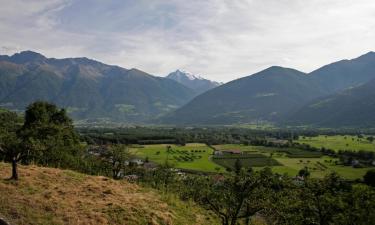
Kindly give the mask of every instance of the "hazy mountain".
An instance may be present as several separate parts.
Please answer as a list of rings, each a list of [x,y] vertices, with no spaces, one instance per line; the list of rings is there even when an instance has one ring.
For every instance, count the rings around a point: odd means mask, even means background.
[[[322,127],[335,127],[352,126],[375,127],[375,80],[371,81],[358,87],[350,89],[322,98],[315,100],[288,117],[288,122],[297,125],[313,125]]]
[[[338,93],[351,93],[342,91],[362,85],[375,78],[375,53],[370,52],[353,60],[343,60],[323,67],[309,74],[305,74],[296,70],[278,67],[272,67],[253,75],[230,82],[203,94],[197,97],[181,108],[163,118],[161,122],[170,123],[197,124],[226,124],[255,122],[264,120],[274,122],[280,122],[285,123],[285,119],[291,120],[290,116],[296,112],[302,107],[313,100]],[[304,115],[309,113],[310,106],[303,109]],[[311,111],[311,118],[315,113]],[[351,107],[356,107],[354,103]],[[304,121],[302,117],[300,123]],[[332,124],[337,123],[332,120]],[[308,122],[316,122],[312,121],[306,120]],[[360,112],[361,108],[356,111]],[[358,94],[358,96],[366,96]]]
[[[107,65],[87,58],[71,58],[61,59],[47,58],[35,52],[27,51],[9,56],[0,56],[0,107],[21,110],[31,102],[37,100],[47,100],[66,108],[75,119],[107,119],[126,122],[145,122],[166,115],[159,120],[163,123],[182,124],[223,124],[248,123],[262,121],[282,122],[289,121],[295,124],[309,124],[323,126],[342,126],[359,124],[364,125],[371,124],[372,90],[375,78],[375,53],[371,52],[351,60],[344,60],[330,64],[308,74],[291,69],[279,67],[271,67],[258,73],[218,86],[219,84],[179,70],[168,75],[168,78],[155,77],[136,69],[126,69],[116,66]],[[355,117],[355,115],[363,115],[364,120]],[[198,93],[202,93],[190,101]]]
[[[170,79],[155,77],[136,69],[125,69],[120,67],[107,65],[87,58],[71,58],[61,59],[47,58],[40,54],[28,50],[11,56],[0,56],[0,106],[21,110],[30,103],[36,100],[47,100],[67,108],[73,117],[77,119],[98,118],[105,118],[113,120],[128,122],[140,122],[150,119],[174,109],[186,103],[195,95],[194,91]]]
[[[191,74],[191,73],[179,70],[175,70],[177,71],[170,73],[167,77],[167,78],[172,79],[186,86],[195,91],[198,95],[218,86],[222,84],[221,83],[205,79],[198,75]]]
[[[319,89],[310,84],[306,74],[292,69],[277,67],[271,67],[256,74],[249,76],[227,83],[200,95],[181,108],[163,118],[161,122],[173,123],[196,124],[228,124],[242,122],[253,122],[261,120],[274,120],[278,118],[291,110],[299,107],[311,100],[322,95]]]
[[[366,54],[354,59],[350,60],[342,60],[322,67],[314,71],[309,74],[312,82],[316,82],[322,90],[329,94],[349,88],[357,86],[365,83],[375,78],[375,52],[370,52]]]

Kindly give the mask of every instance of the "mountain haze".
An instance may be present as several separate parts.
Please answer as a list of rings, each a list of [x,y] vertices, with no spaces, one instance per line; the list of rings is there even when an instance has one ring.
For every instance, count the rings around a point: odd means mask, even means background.
[[[30,103],[36,100],[44,100],[52,102],[62,107],[66,107],[71,115],[76,119],[105,119],[126,122],[142,122],[161,115],[186,103],[195,95],[194,91],[170,79],[153,76],[136,69],[126,69],[116,66],[111,66],[86,58],[71,58],[61,59],[47,58],[37,52],[25,51],[11,56],[0,56],[0,106],[16,110],[21,110]]]
[[[335,93],[335,92],[361,85],[375,78],[375,52],[368,52],[368,53],[354,59],[348,60],[342,60],[322,67],[314,71],[309,74],[312,81],[317,83],[322,90],[329,94]]]
[[[327,65],[307,74],[291,69],[279,67],[271,67],[258,73],[230,82],[194,98],[191,102],[162,118],[162,123],[193,124],[221,124],[252,123],[262,121],[285,124],[286,121],[293,121],[294,116],[300,124],[309,123],[325,125],[368,124],[364,118],[371,118],[367,116],[361,118],[352,119],[353,123],[349,123],[349,117],[345,117],[344,114],[355,112],[359,115],[367,114],[371,107],[370,95],[372,83],[366,84],[375,78],[375,52],[370,52],[357,58],[350,60],[344,60]],[[328,101],[323,109],[337,113],[341,103],[346,107],[342,115],[324,117],[308,105],[315,100],[321,101],[327,96],[338,100]],[[361,107],[356,107],[356,102],[360,103]],[[351,97],[345,100],[342,95]]]
[[[191,124],[227,124],[247,122],[253,122],[263,120],[273,120],[285,114],[290,110],[298,107],[322,94],[318,89],[310,84],[306,74],[293,69],[278,67],[271,67],[253,75],[242,78],[228,83],[200,95],[184,106],[164,118],[164,122]]]
[[[36,52],[26,51],[10,56],[0,56],[0,107],[21,111],[30,103],[37,100],[49,101],[66,108],[74,120],[107,121],[130,123],[143,123],[156,122],[165,124],[214,125],[267,122],[286,125],[341,126],[375,126],[372,114],[375,85],[375,53],[371,52],[351,60],[342,60],[322,67],[308,74],[293,69],[274,66],[254,74],[223,84],[211,81],[180,70],[171,73],[165,78],[153,76],[137,69],[127,69],[106,64],[86,58],[70,58],[62,59],[48,58]]]
[[[289,121],[287,122],[297,125],[311,125],[321,127],[339,127],[350,126],[373,127],[375,124],[375,79],[365,84],[354,88],[353,88],[322,98],[313,101],[302,108],[295,113],[289,116]]]

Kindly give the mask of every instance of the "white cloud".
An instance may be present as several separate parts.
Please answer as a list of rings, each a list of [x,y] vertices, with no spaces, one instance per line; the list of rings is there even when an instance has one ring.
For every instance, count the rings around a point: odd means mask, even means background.
[[[0,1],[5,7],[0,7],[0,39],[2,47],[0,51],[7,53],[21,49],[32,49],[52,57],[86,56],[112,64],[118,64],[127,68],[135,67],[156,75],[164,75],[178,68],[188,70],[194,73],[203,74],[210,79],[225,81],[251,74],[272,65],[278,65],[296,68],[308,72],[330,62],[346,58],[351,58],[375,49],[375,2],[371,0],[242,0],[193,0],[189,1],[181,0],[148,0],[74,1],[55,0],[51,1],[29,1],[15,0],[10,2]]]

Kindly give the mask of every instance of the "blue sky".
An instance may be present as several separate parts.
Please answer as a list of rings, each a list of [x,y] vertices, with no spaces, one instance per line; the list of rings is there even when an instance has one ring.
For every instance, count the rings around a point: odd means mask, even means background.
[[[179,68],[218,81],[227,81],[248,75],[273,65],[292,67],[305,72],[311,71],[322,65],[345,58],[353,58],[369,51],[375,51],[375,0],[369,0],[194,0],[28,0],[0,0],[0,54],[11,54],[23,50],[34,50],[53,58],[86,56],[110,64],[115,64],[127,68],[137,68],[152,74],[163,76]]]

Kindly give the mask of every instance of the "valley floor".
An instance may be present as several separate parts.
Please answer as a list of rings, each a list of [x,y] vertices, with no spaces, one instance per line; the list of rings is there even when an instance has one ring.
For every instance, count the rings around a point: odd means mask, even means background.
[[[258,146],[247,146],[240,144],[234,144],[214,145],[212,148],[202,143],[189,143],[184,146],[169,144],[139,145],[130,147],[132,153],[144,159],[160,164],[164,164],[168,161],[171,166],[179,169],[213,173],[226,173],[228,168],[234,170],[234,164],[238,158],[241,162],[242,166],[246,168],[252,167],[255,170],[260,170],[266,167],[271,167],[273,172],[281,174],[287,174],[290,176],[296,176],[301,169],[308,168],[312,177],[318,178],[322,178],[330,173],[335,172],[344,178],[353,180],[358,179],[362,179],[365,173],[373,167],[357,168],[336,164],[339,159],[329,156],[323,155],[319,152],[314,152],[293,148],[281,148]],[[234,154],[214,155],[214,149],[218,151],[237,151],[241,154]]]

